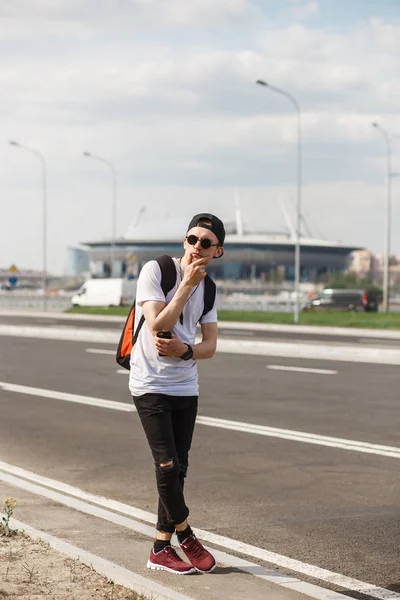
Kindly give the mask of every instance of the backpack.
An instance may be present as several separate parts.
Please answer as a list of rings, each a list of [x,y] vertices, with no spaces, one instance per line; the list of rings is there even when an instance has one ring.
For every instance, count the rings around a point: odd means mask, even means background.
[[[134,330],[136,299],[135,299],[126,320],[119,342],[116,355],[116,362],[125,369],[130,370],[130,361],[131,353],[145,320],[144,314],[142,315],[135,332]],[[165,297],[171,291],[176,282],[176,271],[175,264],[172,258],[166,254],[157,258],[156,260],[160,267],[161,273],[161,287]],[[216,292],[216,286],[212,279],[206,274],[204,289],[204,308],[201,316],[199,320],[213,308],[215,302]]]

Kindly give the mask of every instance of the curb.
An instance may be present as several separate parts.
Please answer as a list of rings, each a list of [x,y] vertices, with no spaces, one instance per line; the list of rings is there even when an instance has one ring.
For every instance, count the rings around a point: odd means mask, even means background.
[[[107,560],[86,551],[63,540],[46,533],[17,520],[11,519],[11,525],[15,528],[21,530],[33,539],[38,539],[47,543],[55,550],[92,568],[99,574],[128,589],[145,596],[150,599],[155,597],[159,600],[194,600],[188,596],[163,586],[144,577]]]
[[[0,316],[5,316],[43,318],[65,320],[101,322],[106,322],[125,323],[127,317],[114,315],[96,315],[77,313],[68,313],[53,311],[36,311],[16,309],[16,310],[0,308]]]
[[[219,321],[217,326],[221,329],[226,328],[233,329],[259,331],[289,333],[322,335],[348,337],[357,337],[385,339],[400,339],[400,330],[395,330],[360,328],[305,325],[281,325],[277,324],[230,321]]]
[[[400,349],[369,347],[360,347],[349,342],[333,345],[299,341],[295,342],[281,342],[256,340],[252,341],[223,339],[219,338],[217,346],[217,353],[221,353],[264,356],[271,356],[287,358],[338,361],[375,364],[400,365]],[[116,347],[121,334],[114,330],[89,329],[69,327],[51,327],[4,325],[0,325],[0,336],[58,340],[104,344],[112,344]]]
[[[292,325],[230,321],[220,321],[218,323],[218,328],[273,332],[323,335],[389,339],[400,339],[400,330],[393,330],[370,328],[356,328],[309,325]],[[76,313],[45,312],[24,310],[9,310],[0,308],[0,316],[32,317],[41,318],[58,319],[67,321],[112,322],[118,324],[124,324],[127,317],[112,315],[95,315]]]

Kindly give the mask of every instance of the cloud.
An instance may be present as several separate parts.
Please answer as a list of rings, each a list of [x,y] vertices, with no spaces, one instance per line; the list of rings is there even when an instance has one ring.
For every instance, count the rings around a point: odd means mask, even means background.
[[[289,86],[293,93],[298,92],[306,101],[311,101],[314,106],[321,100],[334,106],[335,110],[342,110],[343,105],[357,106],[360,112],[369,111],[386,103],[393,104],[399,80],[399,63],[400,45],[397,41],[400,37],[400,25],[390,25],[391,39],[389,43],[385,34],[386,25],[378,21],[372,19],[354,28],[350,33],[327,31],[321,28],[310,29],[300,24],[292,25],[279,31],[270,28],[260,35],[260,44],[266,55],[264,68],[269,78],[281,85]]]
[[[49,216],[51,228],[52,270],[61,270],[62,245],[109,235],[110,175],[105,167],[81,156],[85,149],[114,162],[119,177],[119,233],[143,203],[163,212],[168,204],[177,213],[193,203],[201,209],[202,200],[231,216],[234,186],[239,185],[248,218],[262,225],[281,221],[278,198],[294,199],[296,166],[296,117],[288,100],[254,84],[261,77],[293,94],[301,105],[304,137],[304,202],[317,222],[326,223],[325,237],[341,237],[351,243],[351,226],[362,213],[363,201],[370,214],[354,234],[355,243],[365,243],[369,231],[371,243],[380,246],[381,238],[370,223],[380,218],[386,149],[370,124],[376,119],[393,134],[400,133],[398,99],[400,92],[400,25],[375,18],[353,25],[350,31],[319,24],[311,28],[280,13],[263,15],[255,25],[251,1],[165,0],[101,0],[97,1],[17,1],[0,6],[1,15],[14,25],[0,45],[8,53],[0,75],[0,112],[4,140],[13,139],[43,151],[49,167]],[[14,219],[23,214],[23,225],[0,243],[2,260],[13,261],[10,248],[40,265],[40,250],[28,257],[24,249],[29,229],[40,231],[40,183],[38,165],[26,152],[4,145],[0,152],[0,183],[6,194]],[[400,143],[393,141],[393,170],[400,170]],[[301,0],[291,3],[289,7],[302,9],[308,4]]]
[[[294,5],[290,8],[290,12],[292,16],[298,20],[304,20],[319,13],[320,9],[318,0],[310,0],[301,4],[299,0],[295,0]]]
[[[114,34],[117,27],[121,33],[128,32],[143,37],[142,26],[148,26],[152,30],[172,28],[201,27],[208,25],[228,24],[239,20],[251,12],[250,0],[86,0],[82,2],[75,0],[34,0],[13,0],[13,3],[3,3],[0,7],[0,16],[3,25],[0,35],[0,39],[33,39],[39,35],[53,40],[56,36],[69,37],[74,36],[79,39],[86,39],[100,33],[110,32]]]
[[[183,26],[188,25],[210,23],[214,24],[224,19],[237,18],[241,17],[246,13],[249,8],[247,0],[189,0],[174,0],[154,2],[154,0],[149,0],[147,3],[152,11],[156,10],[161,12],[167,24]]]

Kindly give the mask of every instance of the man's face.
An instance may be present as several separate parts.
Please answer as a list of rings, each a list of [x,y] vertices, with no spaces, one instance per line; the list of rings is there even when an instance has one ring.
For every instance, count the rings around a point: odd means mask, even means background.
[[[207,265],[214,257],[218,257],[222,255],[223,251],[215,234],[209,230],[203,227],[194,227],[188,231],[184,241],[185,256],[188,262],[191,256],[192,261],[202,258],[207,260]],[[212,245],[207,250],[201,246],[201,241],[206,239],[210,240]],[[196,236],[199,240],[193,245],[189,244],[188,240],[189,236]]]

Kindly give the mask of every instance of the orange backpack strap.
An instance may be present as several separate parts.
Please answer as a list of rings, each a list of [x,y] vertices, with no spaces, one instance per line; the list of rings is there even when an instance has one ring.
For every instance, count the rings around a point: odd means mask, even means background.
[[[136,299],[131,308],[125,323],[120,339],[116,355],[116,360],[119,365],[130,371],[130,362],[132,349],[136,342],[141,329],[145,321],[143,313],[137,326],[136,331],[134,331],[135,315]],[[175,264],[172,258],[166,254],[156,259],[161,271],[161,287],[165,297],[176,283],[176,271]]]
[[[127,318],[121,335],[117,350],[116,356],[116,360],[119,365],[129,370],[130,368],[130,359],[131,353],[135,339],[137,336],[138,331],[134,334],[135,308],[136,303],[134,301]]]

